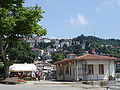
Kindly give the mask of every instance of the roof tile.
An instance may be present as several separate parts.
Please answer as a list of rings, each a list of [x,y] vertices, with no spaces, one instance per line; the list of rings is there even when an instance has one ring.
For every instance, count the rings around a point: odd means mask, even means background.
[[[85,54],[85,55],[80,56],[72,58],[73,59],[66,59],[59,61],[55,62],[54,64],[66,63],[69,62],[81,60],[117,60],[117,58],[113,57],[106,56],[96,55],[89,54]]]

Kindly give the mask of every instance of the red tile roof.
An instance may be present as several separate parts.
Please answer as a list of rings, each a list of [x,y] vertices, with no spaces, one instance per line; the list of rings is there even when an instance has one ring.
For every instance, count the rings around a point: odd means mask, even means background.
[[[75,59],[84,60],[116,60],[118,58],[107,56],[95,55],[90,54],[86,54],[81,56],[75,57]]]
[[[69,62],[81,60],[117,60],[117,58],[113,57],[106,56],[96,55],[89,54],[85,54],[85,55],[80,56],[72,58],[73,59],[66,59],[59,61],[55,62],[54,64],[66,63]]]
[[[59,61],[54,62],[53,64],[56,65],[57,64],[70,62],[75,61],[75,59],[73,58],[71,59],[66,59]]]
[[[70,56],[71,55],[77,55],[75,54],[66,54]]]

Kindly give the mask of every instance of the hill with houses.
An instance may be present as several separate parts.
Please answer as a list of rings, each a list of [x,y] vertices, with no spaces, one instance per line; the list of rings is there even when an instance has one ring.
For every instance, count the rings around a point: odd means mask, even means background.
[[[93,53],[90,51],[94,50],[95,54],[108,56],[112,56],[115,57],[120,58],[120,40],[116,39],[104,39],[92,36],[84,36],[83,34],[75,38],[69,39],[53,39],[37,37],[31,38],[27,38],[23,39],[30,43],[30,45],[32,48],[32,50],[36,52],[38,59],[45,61],[48,61],[52,59],[52,58],[55,54],[56,53],[62,54],[66,59],[67,55],[74,54],[77,56],[84,55],[82,54],[89,53]]]

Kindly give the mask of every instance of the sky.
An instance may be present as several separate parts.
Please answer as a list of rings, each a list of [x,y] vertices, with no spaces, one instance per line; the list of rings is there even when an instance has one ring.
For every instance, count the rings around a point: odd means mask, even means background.
[[[47,35],[44,37],[53,38],[74,38],[83,34],[86,36],[93,36],[95,35],[97,37],[107,39],[111,38],[120,39],[120,0],[25,0],[25,4],[24,5],[25,7],[34,6],[37,4],[39,6],[41,6],[42,10],[46,12],[43,14],[42,14],[44,18],[38,23],[41,25],[45,28],[47,29]]]

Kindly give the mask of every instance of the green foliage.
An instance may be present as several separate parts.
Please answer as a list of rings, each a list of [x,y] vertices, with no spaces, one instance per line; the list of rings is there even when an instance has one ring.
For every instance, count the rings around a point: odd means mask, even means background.
[[[67,53],[64,53],[64,55],[72,53],[77,54],[77,56],[82,55],[84,54],[80,52],[83,52],[88,51],[88,52],[92,50],[95,50],[97,54],[104,55],[112,56],[115,57],[120,58],[120,40],[116,39],[103,39],[91,36],[85,36],[82,34],[83,35],[76,37],[78,38],[73,38],[72,41],[72,45],[70,46],[66,46],[62,48],[64,50],[62,51],[67,51]],[[82,49],[83,45],[85,45],[85,46],[84,50],[83,47]],[[62,41],[66,41],[64,40],[62,39]]]
[[[12,0],[7,1],[3,0],[5,1],[2,0],[0,4],[1,7],[0,8],[0,35],[4,40],[8,41],[12,41],[18,39],[19,37],[28,36],[32,36],[34,34],[40,36],[41,36],[46,34],[46,30],[39,25],[38,22],[42,20],[40,19],[43,18],[41,14],[44,12],[40,9],[42,8],[38,6],[32,7],[22,7],[23,1],[24,0],[16,0],[18,1]],[[4,3],[7,5],[2,5],[2,3]],[[22,5],[17,5],[20,4]],[[8,8],[9,7],[11,8]]]
[[[40,14],[44,13],[41,8],[42,7],[37,6],[31,7],[23,7],[24,0],[0,0],[0,18],[1,16],[0,21],[0,42],[2,43],[0,43],[2,50],[0,50],[2,53],[3,51],[5,55],[6,53],[6,49],[8,52],[7,48],[7,44],[8,45],[12,46],[10,44],[14,42],[18,43],[19,44],[21,43],[15,42],[20,38],[22,38],[26,36],[30,36],[34,35],[41,36],[46,34],[46,29],[45,29],[40,25],[37,23],[44,17]],[[11,48],[10,53],[14,53],[14,55],[18,53],[21,53],[19,54],[18,54],[16,58],[20,58],[21,56],[21,59],[26,58],[31,55],[33,54],[31,52],[27,53],[24,51],[25,49],[21,49],[20,52],[18,48]],[[3,58],[4,54],[3,56],[1,52],[0,54],[1,58]],[[5,62],[7,60],[4,60],[2,59],[5,64]],[[26,47],[27,50],[28,48]],[[21,54],[22,52],[22,56]],[[32,59],[31,57],[30,59]],[[24,45],[23,46],[24,48]],[[20,49],[20,46],[19,47]]]
[[[31,7],[23,7],[24,0],[0,0],[0,57],[2,61],[4,64],[4,79],[8,77],[9,73],[8,74],[9,65],[11,62],[11,60],[9,60],[6,58],[7,52],[5,51],[8,51],[8,47],[11,43],[16,42],[17,42],[19,38],[21,38],[35,35],[40,36],[42,36],[46,34],[46,29],[43,28],[39,23],[43,17],[41,14],[44,13],[41,8],[42,7],[37,6]],[[14,54],[12,56],[17,54],[15,53],[20,53],[16,55],[18,55],[18,57],[13,57],[15,58],[9,57],[12,59],[23,60],[27,60],[24,62],[28,62],[28,61],[28,57],[32,55],[32,53],[31,52],[26,54],[26,52],[24,48],[21,48],[23,46],[20,46],[21,49],[19,52],[17,48],[12,48],[11,53],[12,54],[14,50]],[[31,61],[32,59],[32,57],[29,58]],[[21,61],[23,62],[25,61]]]
[[[4,65],[1,61],[0,64],[0,68],[3,68]]]
[[[64,56],[63,55],[59,53],[56,53],[52,55],[52,63],[55,63],[53,62],[59,61],[64,59]]]
[[[9,59],[14,63],[14,62],[17,63],[26,63],[24,62],[29,63],[33,63],[35,57],[35,53],[32,51],[28,43],[24,41],[20,41],[16,43],[14,43],[9,47],[8,51],[9,55]]]
[[[81,35],[82,36],[78,36],[78,37],[73,39],[73,43],[74,42],[72,46],[72,47],[70,47],[69,46],[69,50],[70,48],[75,51],[76,51],[76,46],[78,47],[78,45],[76,45],[76,41],[77,42],[81,42],[80,43],[79,47],[81,45],[84,43],[85,43],[85,49],[86,51],[90,51],[94,49],[95,49],[95,50],[97,53],[98,54],[106,55],[115,57],[120,58],[120,53],[119,55],[120,51],[120,40],[116,39],[103,39],[91,36],[87,36]],[[80,47],[79,50],[82,50]],[[72,48],[73,47],[74,47],[74,49]]]

